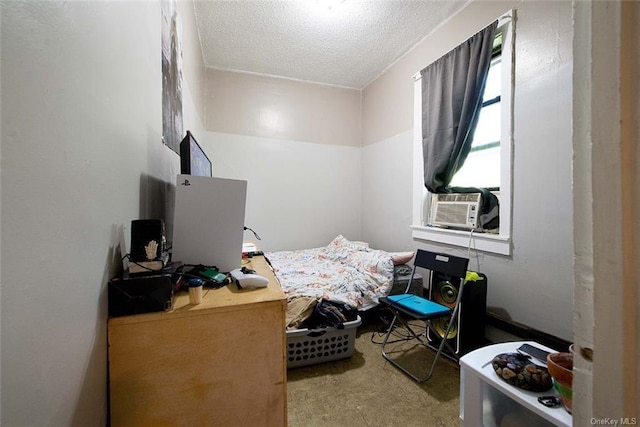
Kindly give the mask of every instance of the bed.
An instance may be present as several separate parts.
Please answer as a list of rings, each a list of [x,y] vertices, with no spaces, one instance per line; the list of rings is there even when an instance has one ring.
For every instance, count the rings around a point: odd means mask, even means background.
[[[327,246],[302,250],[271,252],[265,254],[286,295],[288,304],[287,323],[287,330],[303,327],[310,327],[308,323],[319,310],[328,306],[330,315],[339,309],[348,321],[352,319],[347,318],[355,313],[364,312],[377,306],[379,298],[394,293],[403,292],[411,270],[404,264],[413,258],[414,252],[389,252],[370,248],[367,243],[348,240],[339,234]]]

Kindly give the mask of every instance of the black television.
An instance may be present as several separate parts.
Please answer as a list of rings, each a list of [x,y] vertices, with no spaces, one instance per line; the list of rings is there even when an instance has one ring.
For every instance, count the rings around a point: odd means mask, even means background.
[[[180,144],[181,174],[186,174],[191,175],[212,177],[212,164],[204,151],[197,142],[193,135],[189,130],[186,134]]]

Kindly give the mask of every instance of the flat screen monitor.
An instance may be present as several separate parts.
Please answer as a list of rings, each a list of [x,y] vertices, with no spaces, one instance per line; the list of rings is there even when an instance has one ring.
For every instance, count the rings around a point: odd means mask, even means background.
[[[180,147],[181,169],[181,174],[210,177],[212,176],[212,164],[204,151],[197,142],[189,130],[181,142]]]

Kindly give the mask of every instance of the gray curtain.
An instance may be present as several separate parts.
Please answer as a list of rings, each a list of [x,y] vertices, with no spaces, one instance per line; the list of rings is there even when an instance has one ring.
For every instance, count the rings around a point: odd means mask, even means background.
[[[425,187],[433,193],[449,193],[448,187],[454,175],[462,166],[469,152],[475,128],[481,108],[483,93],[491,60],[493,42],[495,37],[498,22],[496,21],[421,71],[422,89],[422,125]]]

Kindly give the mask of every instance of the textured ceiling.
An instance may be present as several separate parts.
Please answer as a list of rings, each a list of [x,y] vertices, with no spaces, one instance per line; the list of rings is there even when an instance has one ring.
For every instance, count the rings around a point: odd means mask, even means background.
[[[466,1],[442,0],[407,1],[403,0],[359,0],[332,1],[337,4],[330,8],[324,4],[327,0],[240,0],[230,1],[195,1],[195,13],[206,67],[218,69],[256,73],[353,88],[362,89],[424,37],[465,5]]]

